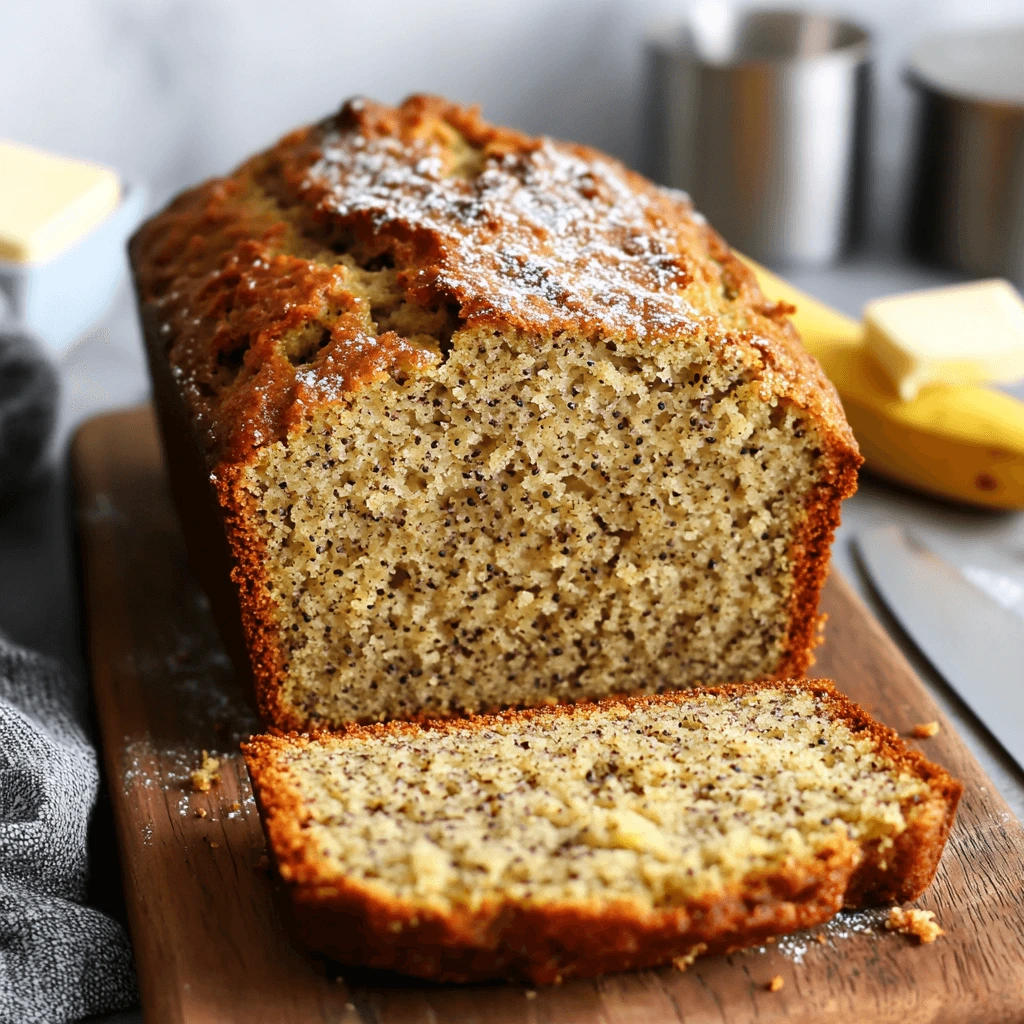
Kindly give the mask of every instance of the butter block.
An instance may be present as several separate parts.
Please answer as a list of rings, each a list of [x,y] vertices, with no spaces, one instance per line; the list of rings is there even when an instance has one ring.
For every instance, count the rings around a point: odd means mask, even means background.
[[[39,263],[51,258],[77,242],[108,217],[120,201],[120,184],[117,174],[108,168],[46,153],[28,146],[0,140],[0,260],[18,263]]]
[[[865,340],[870,353],[885,372],[903,400],[914,400],[921,388],[933,384],[972,385],[992,383],[1012,383],[1024,378],[1024,301],[1008,282],[995,279],[914,292],[876,300],[865,308]]]

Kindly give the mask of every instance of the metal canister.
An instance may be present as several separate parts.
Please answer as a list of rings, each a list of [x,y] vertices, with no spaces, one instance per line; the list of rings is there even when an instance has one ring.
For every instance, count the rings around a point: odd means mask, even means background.
[[[981,276],[1002,276],[1024,286],[1024,27],[1012,30],[952,34],[935,37],[923,43],[910,60],[907,77],[918,93],[919,108],[916,150],[912,172],[909,227],[910,248],[919,256]]]
[[[645,130],[648,172],[658,181],[690,192],[697,206],[734,246],[756,259],[773,264],[825,264],[834,261],[851,243],[862,220],[866,162],[870,40],[866,32],[852,23],[825,16],[788,11],[752,11],[719,21],[696,18],[682,25],[657,27],[649,35],[649,84]]]

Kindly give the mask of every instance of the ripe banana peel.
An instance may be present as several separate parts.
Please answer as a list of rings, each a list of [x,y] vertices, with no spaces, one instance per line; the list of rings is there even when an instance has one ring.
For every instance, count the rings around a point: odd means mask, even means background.
[[[914,400],[902,401],[895,388],[864,347],[862,325],[808,296],[751,261],[746,261],[754,271],[766,296],[797,306],[792,318],[808,350],[816,357],[837,389],[868,469],[900,483],[943,498],[996,509],[1024,509],[1024,403],[1002,392],[987,387],[938,385],[926,387]]]

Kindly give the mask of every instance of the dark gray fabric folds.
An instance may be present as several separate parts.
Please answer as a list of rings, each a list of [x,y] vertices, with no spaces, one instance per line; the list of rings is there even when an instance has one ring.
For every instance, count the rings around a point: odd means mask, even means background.
[[[99,782],[96,755],[85,733],[77,686],[56,663],[0,639],[0,1020],[5,1024],[52,1024],[129,1006],[137,1000],[131,950],[126,934],[116,921],[84,904],[87,878],[86,836]]]

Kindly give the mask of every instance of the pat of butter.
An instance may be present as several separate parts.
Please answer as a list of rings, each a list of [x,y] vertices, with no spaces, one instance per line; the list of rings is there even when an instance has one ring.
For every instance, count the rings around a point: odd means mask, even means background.
[[[37,263],[49,259],[77,242],[108,217],[121,200],[119,178],[111,169],[53,155],[25,146],[0,140],[0,260],[22,263]]]
[[[904,400],[914,399],[922,387],[933,384],[967,385],[993,383],[1011,383],[1024,378],[1024,302],[1012,286],[1003,280],[986,280],[899,295],[874,301],[865,308],[866,343],[870,352],[883,368]]]

